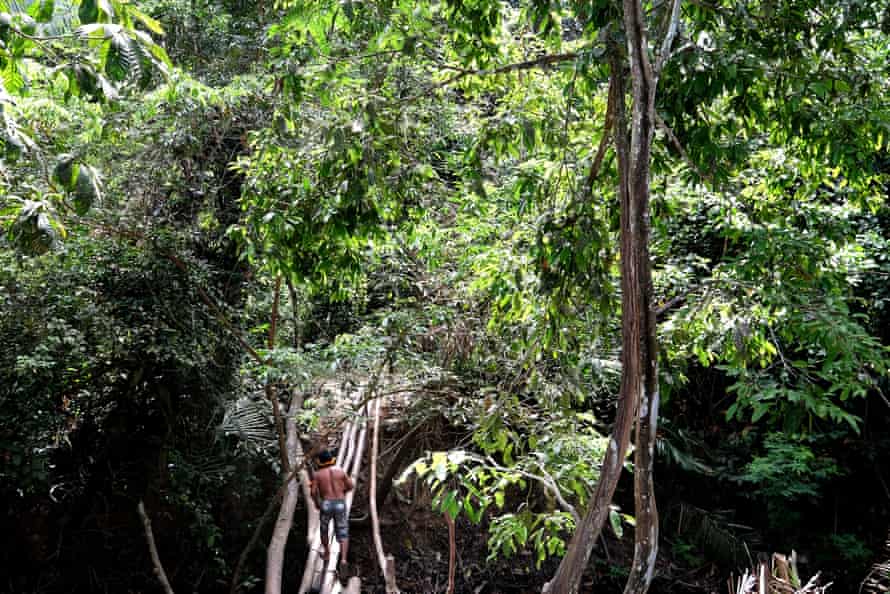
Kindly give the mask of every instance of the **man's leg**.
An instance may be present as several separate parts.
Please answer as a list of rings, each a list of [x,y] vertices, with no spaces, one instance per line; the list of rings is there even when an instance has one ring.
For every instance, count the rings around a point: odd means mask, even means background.
[[[320,534],[322,549],[322,559],[326,561],[329,559],[329,542],[328,533],[330,521],[331,518],[323,512],[320,512]]]
[[[341,566],[347,564],[349,541],[348,537],[340,541],[339,540],[340,548],[340,562]]]
[[[339,567],[341,574],[345,574],[347,568],[349,543],[348,538],[348,512],[344,503],[339,506],[335,513],[334,520],[337,540],[340,545],[340,552]]]

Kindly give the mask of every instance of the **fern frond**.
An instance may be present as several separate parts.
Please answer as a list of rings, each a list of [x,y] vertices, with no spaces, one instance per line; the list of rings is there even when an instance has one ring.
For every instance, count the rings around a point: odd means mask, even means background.
[[[241,398],[227,405],[223,419],[218,428],[219,432],[228,435],[236,435],[241,439],[256,446],[263,447],[276,444],[276,438],[271,420],[271,411],[266,401]]]
[[[673,430],[669,423],[664,422],[656,440],[656,446],[659,457],[663,459],[669,464],[674,464],[686,471],[710,476],[715,473],[714,469],[701,459],[690,452],[695,450],[706,451],[705,445],[699,441],[691,437],[681,430]]]
[[[682,535],[694,544],[709,559],[728,567],[737,566],[747,562],[748,546],[750,538],[743,538],[749,528],[730,522],[728,512],[706,510],[687,503],[681,503],[671,510],[670,517],[665,520],[671,524],[676,521],[677,535]]]

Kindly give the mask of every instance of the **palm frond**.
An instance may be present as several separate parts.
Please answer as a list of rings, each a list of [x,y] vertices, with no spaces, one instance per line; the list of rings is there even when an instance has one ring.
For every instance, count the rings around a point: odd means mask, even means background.
[[[267,447],[276,443],[276,436],[273,430],[272,415],[268,402],[261,400],[256,400],[244,397],[234,401],[226,407],[223,419],[217,430],[226,435],[236,435],[242,440],[258,447]]]
[[[661,430],[656,440],[656,446],[659,457],[669,464],[678,466],[685,471],[710,476],[715,473],[714,469],[699,457],[691,453],[693,450],[704,451],[706,446],[681,430],[672,429],[669,423],[663,423]]]
[[[753,543],[749,528],[729,521],[730,512],[706,510],[687,503],[682,503],[672,508],[666,520],[671,526],[676,522],[676,534],[681,535],[696,546],[709,559],[727,567],[739,566],[748,562],[748,545]]]

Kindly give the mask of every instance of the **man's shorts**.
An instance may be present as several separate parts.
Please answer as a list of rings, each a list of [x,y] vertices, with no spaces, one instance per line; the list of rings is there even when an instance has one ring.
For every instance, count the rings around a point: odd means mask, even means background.
[[[335,527],[335,535],[338,542],[342,542],[348,538],[348,531],[349,527],[347,509],[345,500],[340,499],[338,500],[323,500],[320,512],[321,535],[327,540],[329,522],[333,519]]]

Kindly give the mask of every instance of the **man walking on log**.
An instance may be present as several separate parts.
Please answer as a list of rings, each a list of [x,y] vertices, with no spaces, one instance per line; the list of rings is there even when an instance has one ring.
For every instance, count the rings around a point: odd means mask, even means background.
[[[330,451],[325,449],[320,452],[317,457],[319,469],[315,473],[311,486],[311,494],[320,511],[320,528],[323,551],[322,558],[327,562],[330,554],[328,533],[330,521],[333,519],[335,527],[335,536],[340,545],[340,560],[339,567],[341,575],[345,575],[347,563],[348,545],[348,513],[345,497],[347,492],[351,491],[354,487],[353,481],[345,471],[336,465],[336,460]]]

